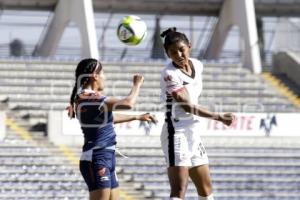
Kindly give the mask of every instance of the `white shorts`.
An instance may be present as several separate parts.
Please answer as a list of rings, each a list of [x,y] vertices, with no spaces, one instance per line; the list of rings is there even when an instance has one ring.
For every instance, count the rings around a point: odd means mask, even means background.
[[[168,129],[168,123],[164,123],[161,135],[161,144],[162,148],[168,167],[173,166],[180,166],[193,167],[208,164],[208,159],[206,151],[204,147],[199,133],[200,129],[196,124],[179,130],[175,130],[170,127]]]

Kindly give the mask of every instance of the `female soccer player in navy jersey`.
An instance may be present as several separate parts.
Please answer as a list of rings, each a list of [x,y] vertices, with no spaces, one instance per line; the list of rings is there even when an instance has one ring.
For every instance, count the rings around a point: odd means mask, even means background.
[[[80,159],[80,171],[88,187],[90,196],[90,200],[119,200],[118,182],[115,170],[115,156],[116,134],[113,127],[113,123],[129,122],[127,121],[138,120],[151,122],[155,122],[155,118],[151,114],[135,115],[112,114],[112,111],[118,109],[129,109],[133,107],[139,94],[139,91],[144,79],[142,75],[134,75],[133,80],[133,85],[128,96],[122,99],[104,96],[102,92],[104,88],[104,75],[101,63],[95,59],[88,58],[80,61],[77,66],[75,73],[75,83],[70,100],[70,105],[67,109],[71,118],[76,116],[80,123],[84,136],[84,144],[82,150],[82,155]]]
[[[165,124],[164,124],[161,135],[161,143],[168,167],[167,169],[171,190],[170,199],[177,200],[184,199],[185,194],[188,182],[188,177],[190,177],[197,189],[200,200],[213,200],[212,186],[208,164],[208,158],[200,137],[201,131],[199,127],[199,116],[216,120],[228,125],[232,123],[235,117],[232,113],[221,114],[213,113],[198,105],[198,98],[202,90],[202,77],[203,65],[198,59],[190,58],[191,44],[185,34],[176,31],[176,28],[169,28],[160,35],[164,38],[164,45],[165,51],[171,61],[163,70],[161,74],[161,88],[163,100],[166,106]]]

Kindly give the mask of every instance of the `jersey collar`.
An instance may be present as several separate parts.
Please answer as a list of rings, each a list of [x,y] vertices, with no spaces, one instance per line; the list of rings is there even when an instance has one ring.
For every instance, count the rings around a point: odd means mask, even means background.
[[[196,78],[195,77],[195,71],[193,63],[190,59],[189,62],[189,63],[191,67],[192,73],[191,75],[188,74],[181,70],[177,64],[173,62],[172,63],[173,66],[177,69],[183,74],[187,76],[192,79]]]

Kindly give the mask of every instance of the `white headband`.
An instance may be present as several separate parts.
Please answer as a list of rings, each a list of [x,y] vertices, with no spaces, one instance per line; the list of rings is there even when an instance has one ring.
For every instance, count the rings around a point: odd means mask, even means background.
[[[100,65],[98,61],[97,64],[93,72],[93,73],[97,71],[99,67],[99,66]]]

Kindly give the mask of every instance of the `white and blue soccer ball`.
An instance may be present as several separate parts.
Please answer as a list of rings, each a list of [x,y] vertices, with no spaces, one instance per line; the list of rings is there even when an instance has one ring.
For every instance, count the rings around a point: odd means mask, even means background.
[[[128,45],[137,45],[141,43],[145,38],[147,34],[147,28],[146,24],[140,17],[133,15],[128,15],[130,16],[126,16],[119,22],[117,30],[117,35],[120,41]]]

